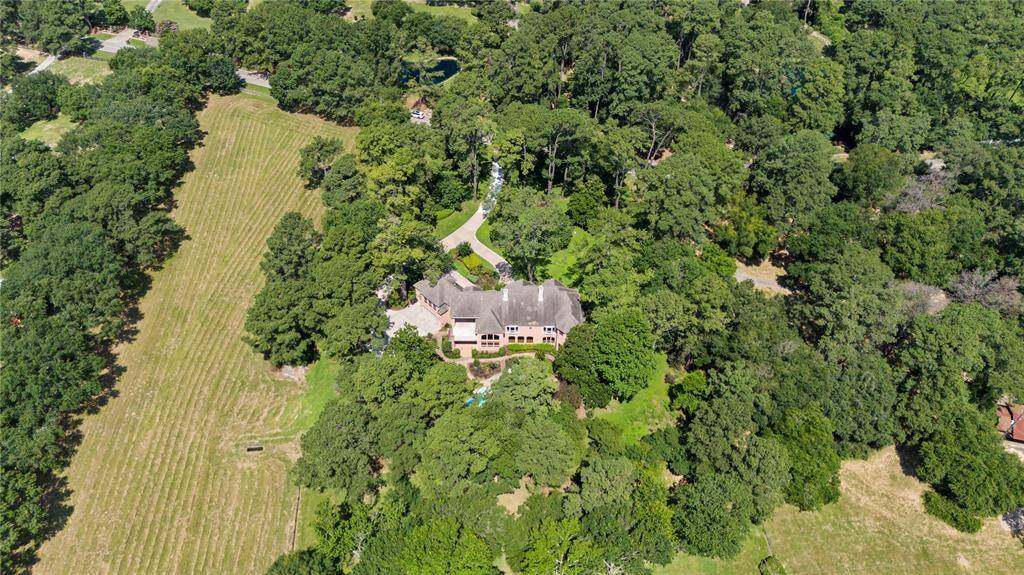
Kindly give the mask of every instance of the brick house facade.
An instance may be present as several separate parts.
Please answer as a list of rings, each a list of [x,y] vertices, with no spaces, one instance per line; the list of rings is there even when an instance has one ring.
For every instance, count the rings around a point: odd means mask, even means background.
[[[564,344],[567,333],[584,319],[578,292],[555,280],[550,280],[537,284],[515,280],[499,291],[483,290],[475,287],[462,287],[446,274],[435,285],[423,279],[414,286],[418,304],[428,310],[443,323],[451,326],[451,339],[454,347],[467,354],[473,349],[492,351],[508,344],[550,344],[558,348]]]

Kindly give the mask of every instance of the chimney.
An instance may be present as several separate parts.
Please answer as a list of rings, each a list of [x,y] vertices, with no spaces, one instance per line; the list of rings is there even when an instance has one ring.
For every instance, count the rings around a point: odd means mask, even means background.
[[[502,301],[507,302],[508,300],[508,288],[506,287],[507,288],[502,288]]]
[[[544,294],[543,293],[544,288],[542,284],[538,290],[538,296],[537,298],[538,302],[543,302],[544,298]]]

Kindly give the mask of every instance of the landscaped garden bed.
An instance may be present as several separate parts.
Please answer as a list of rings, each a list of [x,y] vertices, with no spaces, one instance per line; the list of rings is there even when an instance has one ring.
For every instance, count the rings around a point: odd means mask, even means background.
[[[472,282],[485,289],[497,289],[499,282],[497,270],[479,255],[474,252],[468,243],[464,242],[449,252],[452,257],[455,270]]]

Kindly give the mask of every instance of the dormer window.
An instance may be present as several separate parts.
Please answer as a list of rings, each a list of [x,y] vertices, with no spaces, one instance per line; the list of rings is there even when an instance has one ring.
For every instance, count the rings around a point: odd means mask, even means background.
[[[544,326],[542,331],[546,334],[554,334],[556,331],[556,327],[554,326]]]
[[[519,325],[507,325],[505,328],[506,333],[518,333],[519,329]]]

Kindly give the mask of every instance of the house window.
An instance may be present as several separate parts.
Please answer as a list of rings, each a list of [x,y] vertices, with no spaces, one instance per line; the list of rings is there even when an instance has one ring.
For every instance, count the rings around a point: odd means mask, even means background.
[[[518,325],[509,325],[505,327],[506,334],[507,333],[518,333],[519,327]]]
[[[543,331],[546,334],[554,334],[556,330],[555,326],[544,326]]]
[[[526,343],[534,343],[534,339],[533,336],[527,336],[526,339]]]
[[[553,337],[552,337],[547,336],[543,337],[542,342],[546,344],[554,344],[555,342],[555,338]]]
[[[484,334],[480,336],[483,341],[496,341],[499,339],[499,335],[495,334]]]

